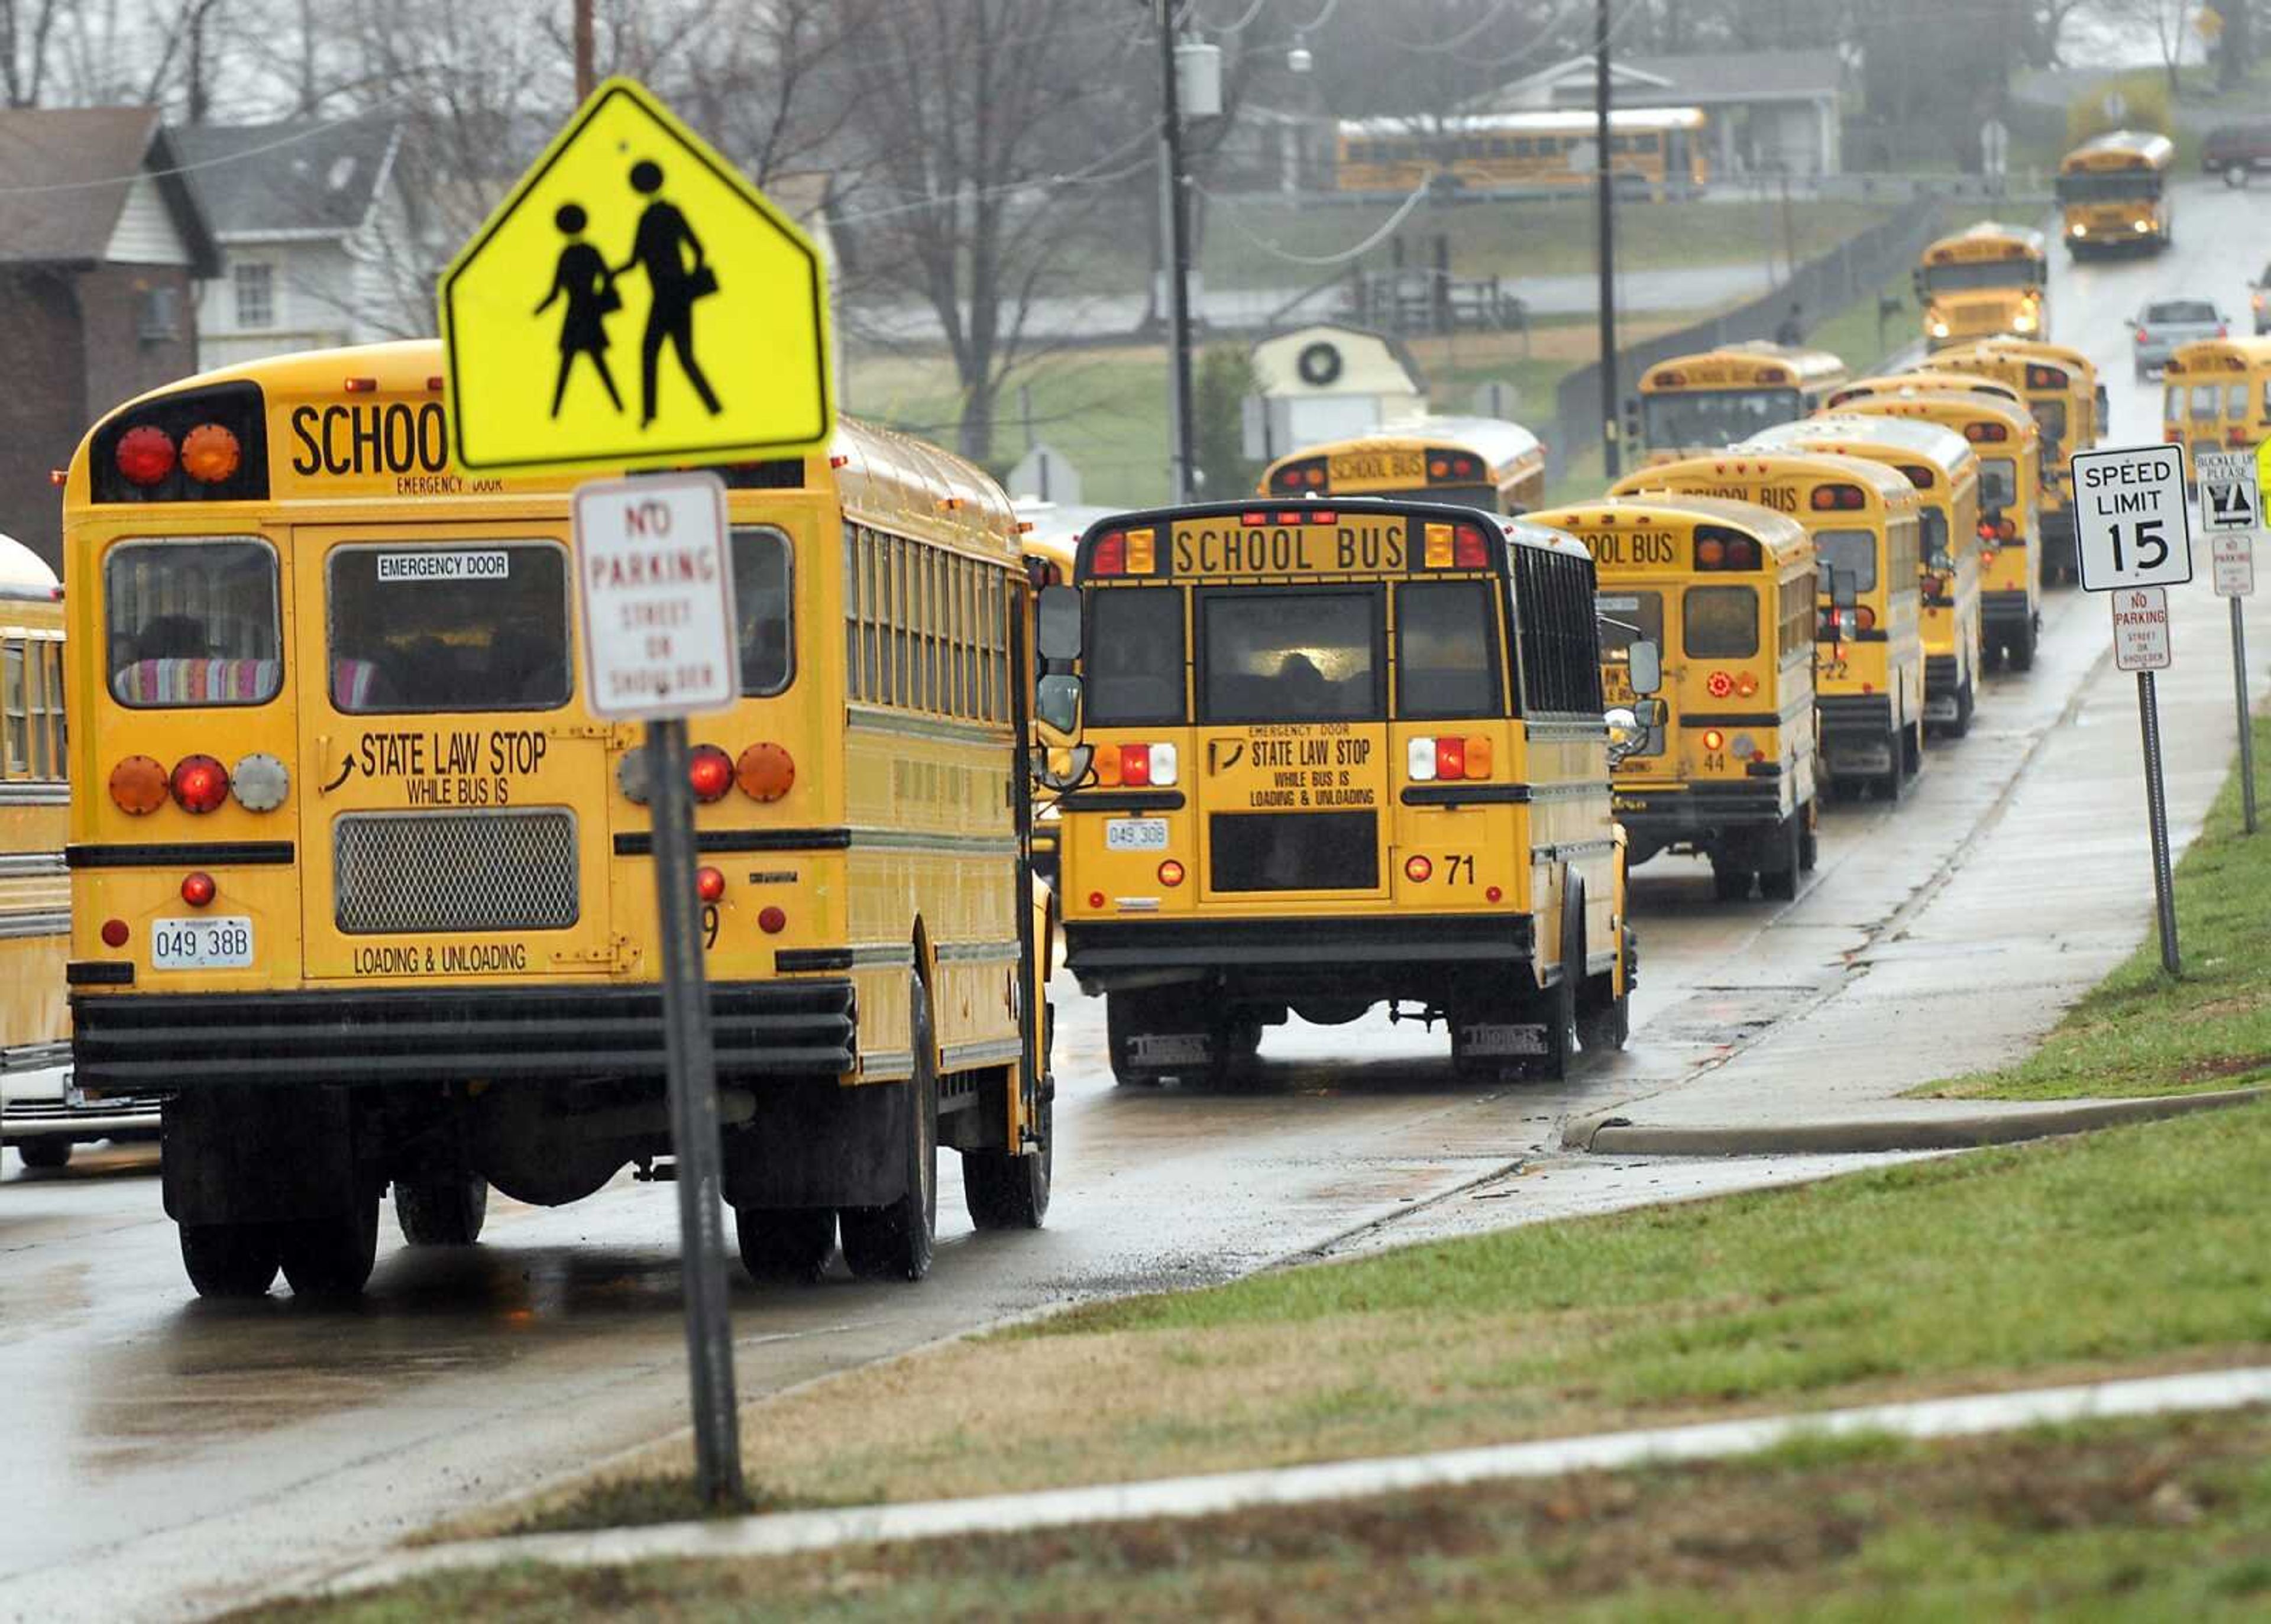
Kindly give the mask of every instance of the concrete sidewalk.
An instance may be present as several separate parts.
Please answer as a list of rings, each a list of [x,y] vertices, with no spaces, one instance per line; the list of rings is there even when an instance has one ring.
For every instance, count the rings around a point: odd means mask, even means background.
[[[1605,1153],[1701,1155],[1939,1150],[2017,1140],[2245,1102],[2262,1090],[2123,1101],[2007,1102],[1902,1098],[1924,1084],[2010,1063],[2032,1052],[2066,1008],[2125,958],[2152,926],[2153,896],[2134,678],[2111,668],[2105,602],[2059,593],[2036,674],[1997,678],[1997,686],[2056,680],[2059,667],[2087,667],[2063,710],[2044,726],[1999,732],[1984,721],[1968,740],[1930,748],[1925,778],[1895,816],[1976,832],[1955,841],[1937,873],[1846,956],[1842,972],[1790,994],[1797,1007],[1752,1043],[1702,1073],[1638,1084],[1633,1096],[1564,1124],[1564,1146]],[[2171,836],[2180,851],[2196,832],[2237,751],[2226,613],[2204,577],[2170,592],[2178,664],[2158,680]],[[1785,909],[1776,926],[1793,929],[1843,923],[1819,885]],[[2271,600],[2248,600],[2252,646],[2271,633]],[[2266,686],[2259,671],[2252,682],[2259,705]]]

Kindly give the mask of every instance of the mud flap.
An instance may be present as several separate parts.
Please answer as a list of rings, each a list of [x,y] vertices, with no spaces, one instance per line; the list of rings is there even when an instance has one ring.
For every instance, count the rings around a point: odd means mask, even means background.
[[[347,1088],[334,1085],[278,1086],[223,1084],[185,1091],[164,1105],[161,1121],[161,1184],[164,1210],[177,1223],[194,1225],[286,1221],[339,1216],[354,1212],[365,1183],[357,1175],[353,1110]]]

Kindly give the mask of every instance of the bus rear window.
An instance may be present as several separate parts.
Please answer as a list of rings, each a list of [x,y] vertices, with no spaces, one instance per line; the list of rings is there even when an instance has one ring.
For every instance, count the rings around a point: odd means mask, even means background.
[[[1731,445],[1765,429],[1805,417],[1804,401],[1797,390],[1778,387],[1654,393],[1643,398],[1644,431],[1649,445],[1659,448]]]
[[[1498,634],[1492,616],[1492,590],[1485,581],[1408,583],[1397,588],[1397,717],[1406,719],[1471,718],[1502,714],[1498,673]]]
[[[2068,418],[2066,402],[2061,399],[2046,399],[2031,402],[2032,414],[2045,442],[2052,445],[2063,445],[2067,430]]]
[[[2009,458],[1988,458],[1980,459],[1979,499],[1983,510],[2003,510],[2014,506],[2018,501],[2017,463]]]
[[[259,704],[274,698],[282,683],[277,555],[265,542],[248,538],[125,542],[110,549],[104,562],[105,621],[111,694],[122,704],[138,708],[178,708]]]
[[[1694,586],[1685,592],[1682,607],[1683,652],[1693,659],[1746,659],[1755,656],[1759,648],[1759,610],[1755,588],[1746,586]]]
[[[1596,597],[1600,648],[1604,660],[1617,663],[1628,661],[1630,644],[1636,640],[1652,641],[1661,649],[1663,643],[1663,611],[1661,592],[1652,591],[1624,593],[1601,592]]]
[[[570,690],[565,550],[552,541],[513,541],[435,546],[354,545],[334,548],[326,562],[331,699],[336,710],[347,714],[552,709],[567,702]]]
[[[1099,590],[1089,592],[1089,616],[1083,667],[1086,680],[1085,711],[1091,724],[1108,726],[1182,721],[1186,719],[1183,592],[1171,586]]]
[[[1878,582],[1877,561],[1878,538],[1873,532],[1856,530],[1829,530],[1817,533],[1816,540],[1824,592],[1829,589],[1828,570],[1834,569],[1858,592],[1873,591]]]
[[[1376,590],[1264,592],[1236,590],[1203,595],[1199,605],[1202,646],[1203,721],[1296,721],[1377,719],[1383,714],[1378,652],[1381,599]]]

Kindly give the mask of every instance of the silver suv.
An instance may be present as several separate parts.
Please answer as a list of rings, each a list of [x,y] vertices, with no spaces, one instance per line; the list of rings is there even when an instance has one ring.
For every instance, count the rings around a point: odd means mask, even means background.
[[[2133,330],[2134,373],[2141,382],[2159,373],[2176,347],[2196,340],[2226,337],[2230,320],[2212,302],[2200,299],[2170,299],[2149,302],[2126,324]]]

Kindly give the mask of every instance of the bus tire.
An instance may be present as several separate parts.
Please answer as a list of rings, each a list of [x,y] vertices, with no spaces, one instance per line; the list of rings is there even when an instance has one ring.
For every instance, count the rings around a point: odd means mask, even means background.
[[[932,1261],[936,1213],[937,1101],[932,1021],[927,991],[919,975],[910,979],[910,1040],[913,1056],[907,1131],[902,1142],[907,1182],[897,1199],[880,1206],[841,1209],[838,1216],[845,1262],[857,1278],[920,1280],[927,1275]]]
[[[1803,862],[1803,811],[1799,809],[1782,820],[1768,840],[1768,863],[1761,868],[1759,877],[1761,895],[1768,900],[1793,900],[1797,895]]]
[[[246,1299],[265,1296],[278,1273],[280,1259],[276,1226],[260,1223],[178,1225],[180,1249],[187,1275],[199,1298]]]
[[[836,1250],[837,1215],[833,1208],[780,1208],[736,1207],[734,1211],[737,1248],[746,1272],[759,1284],[779,1283],[809,1284],[820,1280]]]
[[[973,1225],[981,1231],[1037,1229],[1043,1225],[1049,1203],[1053,1168],[1053,1102],[1045,1098],[1040,1104],[1037,1120],[1039,1149],[1025,1155],[990,1151],[966,1151],[963,1155],[965,1203]]]
[[[1798,808],[1796,815],[1800,819],[1799,868],[1802,872],[1812,873],[1817,867],[1819,856],[1819,838],[1814,803],[1809,802]]]
[[[379,1201],[376,1188],[357,1196],[349,1212],[287,1222],[278,1226],[281,1270],[297,1297],[350,1298],[362,1292],[375,1263]]]
[[[484,1225],[488,1185],[479,1174],[417,1181],[397,1181],[394,1187],[394,1206],[398,1226],[406,1242],[413,1247],[470,1245],[477,1241]]]
[[[1625,966],[1627,992],[1619,995],[1615,990],[1615,974],[1613,971],[1587,979],[1587,995],[1579,1010],[1578,1037],[1587,1053],[1605,1053],[1624,1049],[1630,1032],[1630,995],[1636,942],[1635,934],[1628,925],[1620,928],[1619,951]]]
[[[2005,644],[2009,669],[2017,672],[2031,671],[2035,659],[2037,636],[2036,629],[2030,621]]]
[[[1742,902],[1749,898],[1756,875],[1754,870],[1715,855],[1710,859],[1715,900],[1721,902]]]
[[[1902,727],[1900,754],[1902,770],[1904,775],[1912,777],[1921,771],[1924,760],[1925,724],[1921,718]]]
[[[1565,883],[1560,934],[1561,971],[1552,984],[1538,991],[1535,1007],[1545,1030],[1544,1053],[1523,1059],[1516,1074],[1530,1080],[1559,1081],[1566,1077],[1577,1039],[1578,994],[1586,965],[1584,895],[1582,883],[1572,877]]]
[[[73,1147],[71,1140],[53,1137],[42,1137],[19,1142],[15,1147],[26,1168],[48,1171],[59,1170],[67,1166],[71,1158]]]

